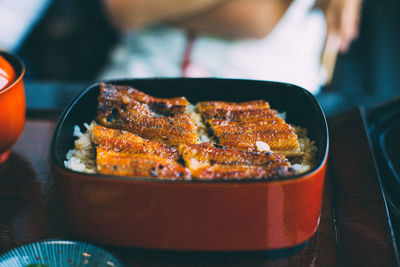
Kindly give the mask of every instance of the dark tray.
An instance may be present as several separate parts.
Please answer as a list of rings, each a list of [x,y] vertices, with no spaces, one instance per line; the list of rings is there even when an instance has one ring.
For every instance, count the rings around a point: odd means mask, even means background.
[[[128,266],[287,266],[398,266],[398,257],[396,247],[393,241],[393,234],[387,212],[386,203],[381,190],[379,177],[375,167],[373,151],[369,145],[365,121],[366,115],[362,109],[356,109],[328,120],[330,135],[330,149],[320,225],[316,233],[310,240],[305,248],[292,256],[271,259],[260,253],[185,253],[103,247],[112,252]],[[50,142],[56,121],[48,110],[60,111],[64,104],[52,102],[44,103],[41,97],[27,99],[31,109],[27,115],[27,121],[23,134],[13,149],[8,163],[0,169],[0,254],[20,245],[49,238],[71,238],[64,229],[48,158]],[[62,99],[61,94],[69,101],[68,97],[86,86],[68,86],[73,91],[52,89],[46,84],[36,83],[37,87],[26,83],[27,96],[37,94],[46,96],[50,99]],[[379,109],[366,110],[369,121],[374,115]],[[387,105],[384,109],[389,111],[399,104],[394,101],[394,105]],[[45,112],[37,113],[38,109]]]
[[[367,118],[368,130],[373,148],[376,162],[385,196],[387,201],[397,243],[399,244],[400,240],[400,152],[400,96],[390,101],[370,108],[367,112]]]

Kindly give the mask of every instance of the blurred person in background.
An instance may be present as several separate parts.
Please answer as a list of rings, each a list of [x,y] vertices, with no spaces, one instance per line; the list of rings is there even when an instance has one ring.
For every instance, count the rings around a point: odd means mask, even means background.
[[[292,83],[303,87],[316,95],[326,80],[326,74],[321,67],[321,56],[327,36],[333,36],[337,47],[342,52],[346,52],[353,40],[357,37],[361,0],[287,0],[200,0],[196,1],[176,0],[103,0],[110,18],[122,33],[123,39],[112,51],[110,62],[104,69],[100,78],[105,79],[149,77],[206,77],[239,78],[277,81]]]

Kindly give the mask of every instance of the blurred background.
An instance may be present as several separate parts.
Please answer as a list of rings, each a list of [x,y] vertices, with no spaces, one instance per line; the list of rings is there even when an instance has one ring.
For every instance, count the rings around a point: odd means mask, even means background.
[[[110,50],[119,40],[119,34],[109,21],[99,0],[44,0],[38,1],[27,0],[27,6],[20,7],[21,13],[30,4],[38,8],[37,17],[29,21],[31,25],[22,36],[11,44],[0,46],[20,56],[27,66],[26,76],[28,108],[36,108],[29,105],[29,99],[39,98],[43,97],[43,90],[64,90],[66,95],[58,100],[60,105],[95,80],[101,69],[106,63]],[[360,105],[368,106],[385,101],[392,98],[400,93],[400,34],[399,30],[400,20],[399,12],[400,8],[400,0],[363,0],[359,38],[352,44],[348,53],[338,56],[331,84],[323,88],[322,93],[317,96],[328,116],[333,116]],[[9,26],[18,25],[19,21],[18,16],[10,17]],[[52,98],[48,106],[56,105],[56,101]]]

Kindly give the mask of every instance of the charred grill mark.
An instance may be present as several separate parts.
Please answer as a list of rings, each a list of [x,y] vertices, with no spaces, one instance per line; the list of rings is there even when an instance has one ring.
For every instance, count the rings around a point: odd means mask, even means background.
[[[99,103],[98,107],[98,111],[101,113],[105,113],[106,111],[105,107],[104,107],[103,103]]]
[[[162,109],[160,110],[164,109],[168,108],[168,107],[165,102],[160,102],[154,101],[152,104],[155,109]]]
[[[106,121],[109,123],[117,123],[117,124],[121,123],[121,118],[119,113],[117,109],[115,108],[113,109],[112,110],[106,118]]]

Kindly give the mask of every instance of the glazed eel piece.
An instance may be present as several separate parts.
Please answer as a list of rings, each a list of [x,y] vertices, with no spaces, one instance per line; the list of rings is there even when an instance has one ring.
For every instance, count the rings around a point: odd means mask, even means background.
[[[190,170],[194,178],[205,179],[232,179],[255,178],[266,178],[290,176],[296,174],[295,170],[290,168],[290,164],[283,154],[258,152],[251,152],[234,149],[227,149],[214,147],[210,144],[186,144],[179,147],[180,153],[187,166]]]
[[[237,121],[247,121],[256,120],[264,118],[275,117],[277,114],[275,110],[271,109],[269,103],[263,100],[255,100],[253,101],[237,103],[235,102],[211,101],[202,101],[197,104],[197,108],[199,112],[205,120],[209,119],[214,118],[222,120]]]
[[[248,178],[253,178],[257,179],[264,178],[275,178],[286,177],[291,176],[297,174],[295,170],[287,166],[283,163],[278,162],[265,166],[241,165],[226,165],[218,164],[207,166],[201,167],[195,170],[191,170],[192,172],[192,176],[201,179],[223,179],[225,180],[236,179],[238,180]]]
[[[174,160],[178,160],[179,154],[178,150],[174,148],[168,147],[160,143],[142,138],[139,136],[132,133],[126,131],[109,128],[101,126],[94,126],[92,130],[92,139],[95,144],[101,146],[106,149],[113,150],[119,152],[135,153],[152,155],[156,155],[164,158],[168,158]]]
[[[186,108],[189,103],[185,97],[165,98],[157,98],[146,94],[136,89],[129,86],[108,84],[104,83],[100,83],[100,89],[103,95],[107,95],[113,97],[122,97],[135,100],[141,103],[147,104],[150,108],[156,112],[164,114],[169,115],[181,114],[185,112]]]
[[[107,175],[115,175],[137,177],[146,177],[176,179],[189,179],[191,175],[189,170],[173,160],[155,155],[143,154],[134,154],[123,152],[119,152],[107,149],[99,145],[96,149],[97,156],[96,157],[96,166],[99,173]]]
[[[181,144],[188,143],[197,143],[198,136],[195,124],[188,114],[177,114],[173,116],[166,116],[158,114],[151,110],[148,104],[137,101],[125,94],[130,90],[124,87],[120,92],[121,87],[109,86],[104,84],[100,86],[100,93],[98,99],[98,108],[97,119],[102,125],[113,128],[129,131],[143,138],[163,143],[168,146],[177,147]]]
[[[229,148],[236,148],[251,151],[257,151],[256,141],[261,141],[269,145],[270,149],[275,152],[281,153],[292,156],[301,155],[301,153],[297,135],[294,128],[277,115],[276,117],[263,119],[264,120],[237,122],[214,119],[211,119],[207,121],[214,134],[218,139],[219,145]]]

